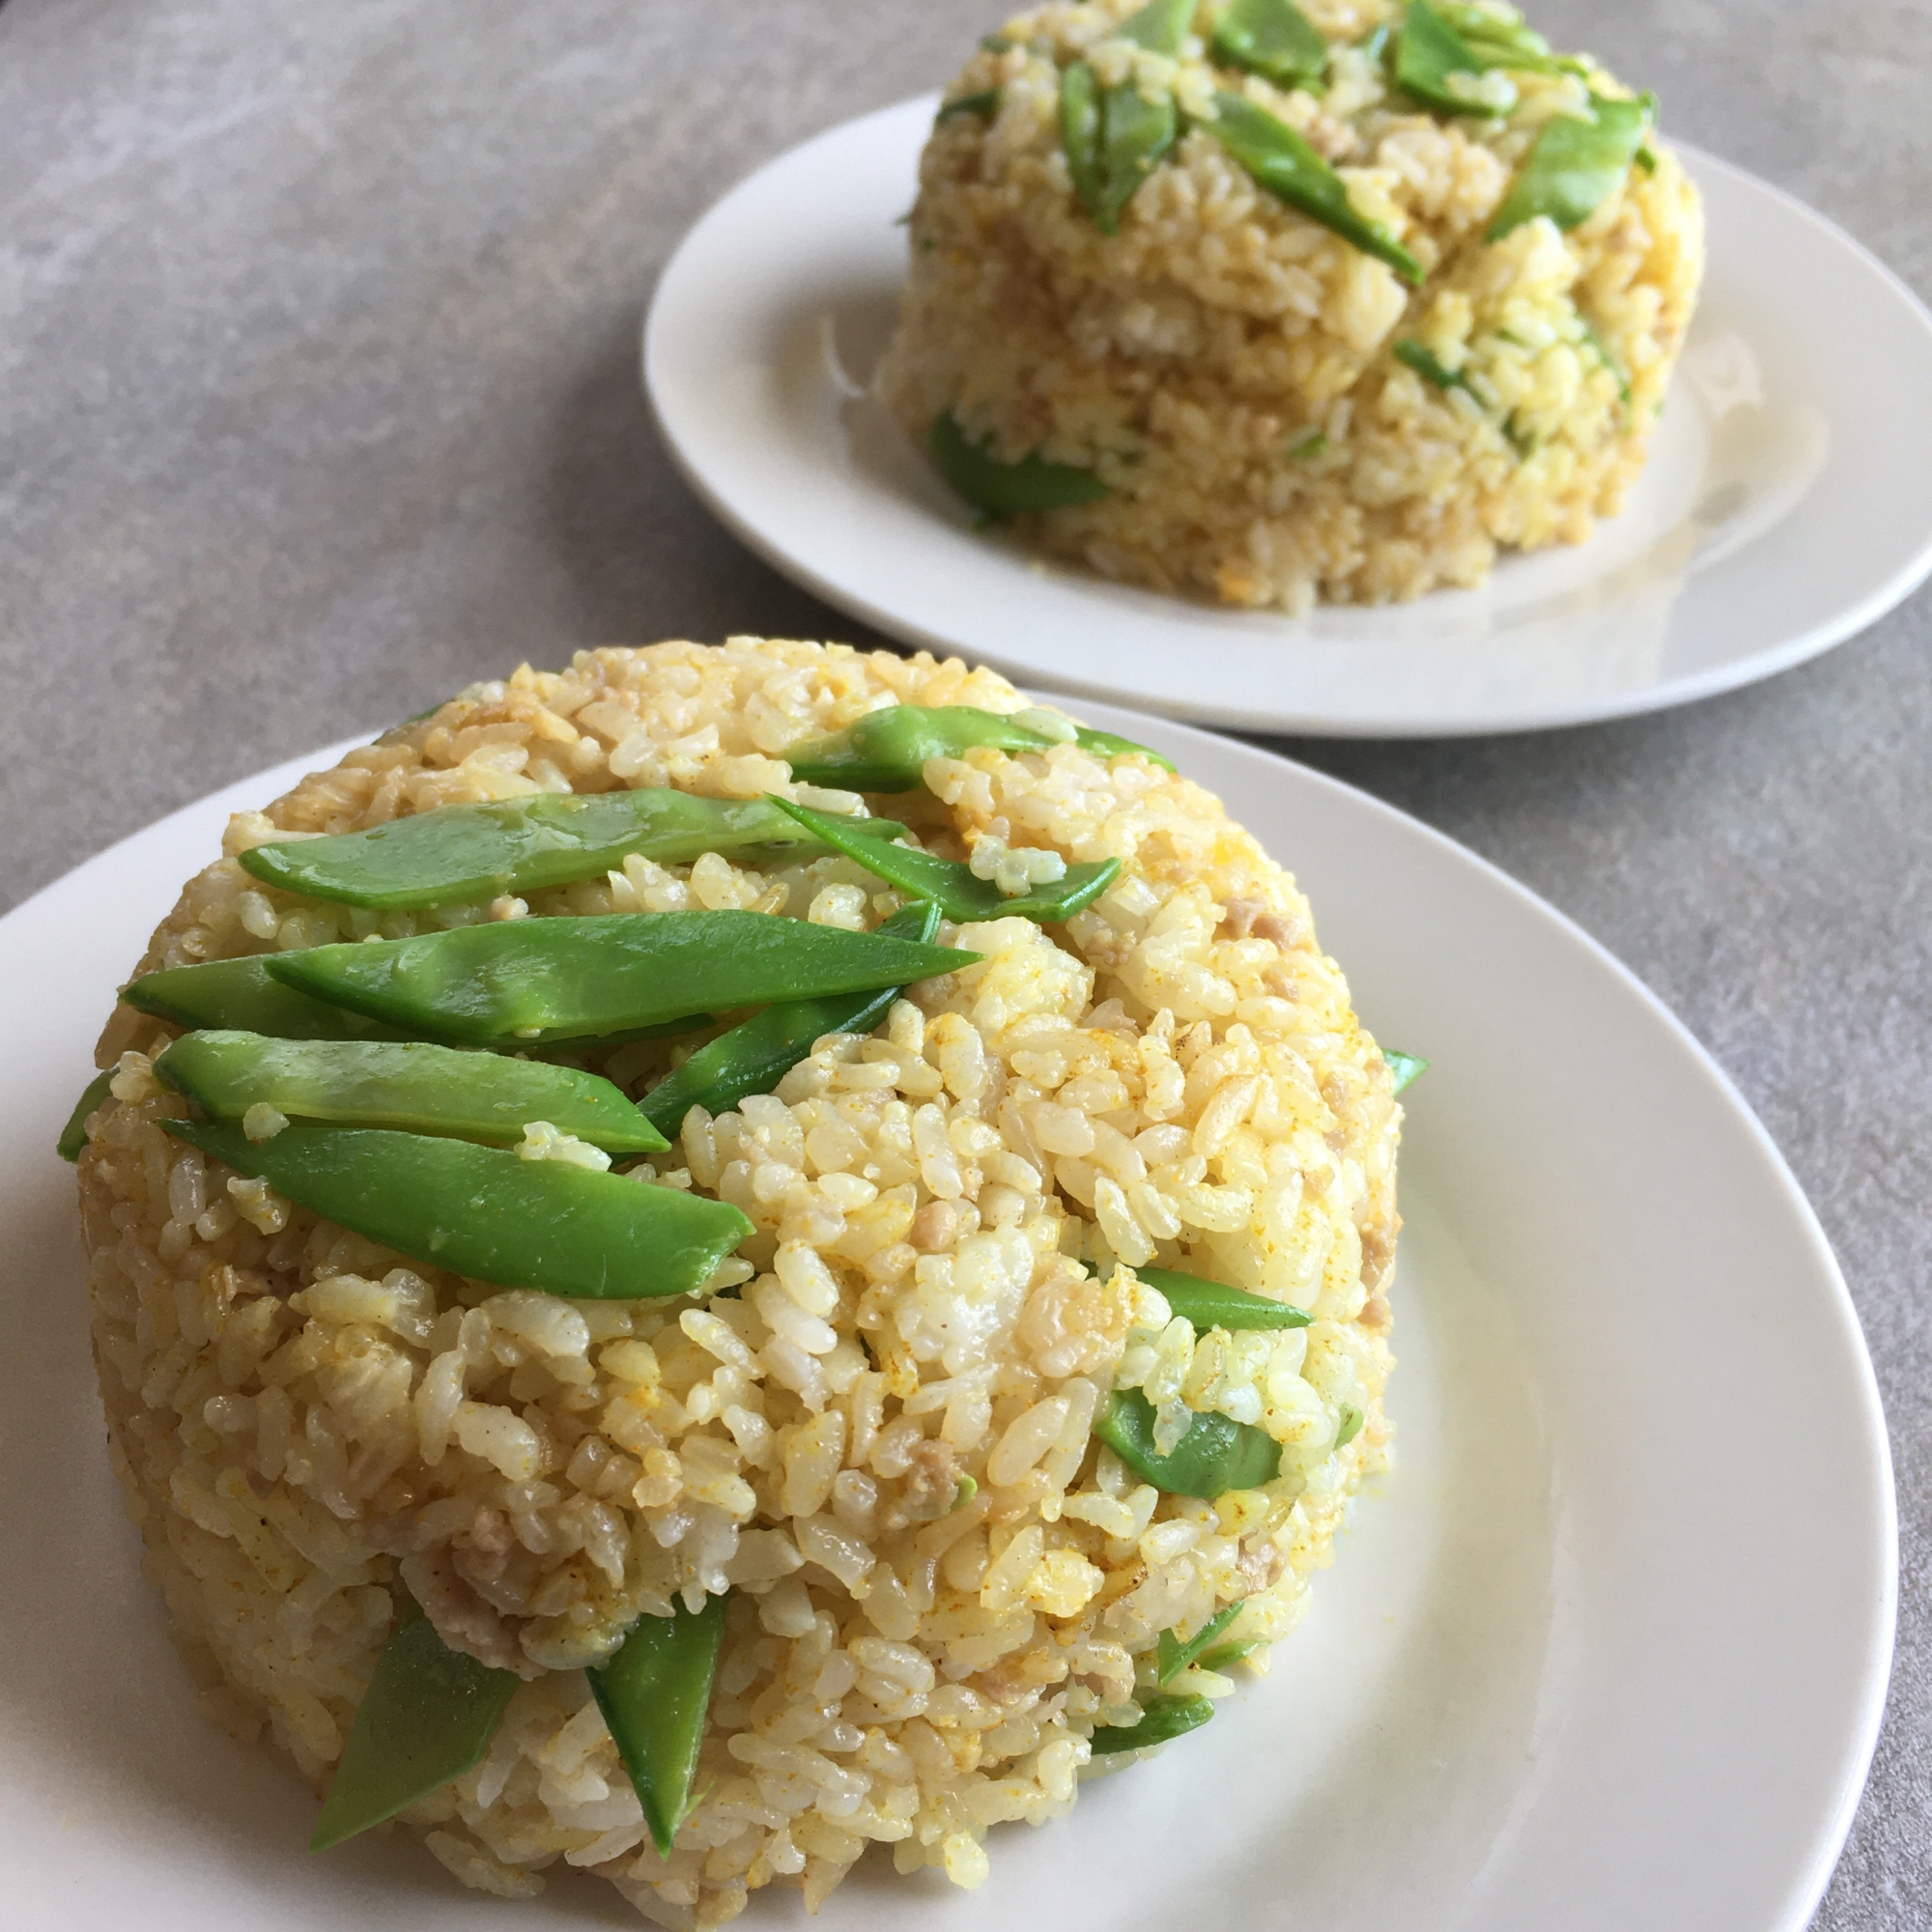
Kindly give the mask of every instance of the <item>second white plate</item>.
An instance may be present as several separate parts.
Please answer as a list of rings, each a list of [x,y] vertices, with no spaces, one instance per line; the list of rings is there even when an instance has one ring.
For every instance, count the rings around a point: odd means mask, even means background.
[[[991,1880],[971,1896],[869,1858],[815,1921],[827,1932],[998,1932],[1020,1921],[1073,1932],[1159,1932],[1188,1922],[1331,1932],[1801,1932],[1844,1837],[1872,1747],[1889,1662],[1896,1553],[1886,1434],[1853,1309],[1814,1217],[1760,1126],[1684,1029],[1600,948],[1497,871],[1407,817],[1307,770],[1180,726],[1088,704],[1085,716],[1163,750],[1296,869],[1371,1026],[1435,1064],[1408,1099],[1397,1300],[1396,1469],[1362,1504],[1269,1679],[1232,1699],[1208,1732],[1086,1792],[1070,1819],[994,1833]],[[9,1254],[0,1374],[0,1859],[9,1928],[189,1932],[254,1924],[284,1932],[551,1932],[627,1918],[597,1881],[557,1867],[543,1899],[483,1907],[400,1833],[303,1856],[315,1805],[294,1777],[201,1719],[113,1487],[91,1367],[71,1175],[51,1151],[116,988],[183,881],[217,852],[225,816],[285,790],[307,762],[264,773],[126,840],[0,921],[0,984],[9,1104],[0,1114],[0,1216]],[[795,1900],[760,1898],[746,1926],[795,1923]]]
[[[1628,715],[1712,695],[1789,668],[1856,633],[1904,597],[1932,567],[1932,321],[1904,285],[1838,229],[1750,175],[1679,145],[1706,201],[1710,241],[1706,287],[1646,473],[1627,508],[1583,546],[1503,559],[1487,585],[1381,609],[1321,609],[1306,619],[1212,610],[1040,564],[1002,538],[984,535],[865,387],[895,318],[916,165],[935,102],[927,98],[848,123],[784,155],[726,195],[689,234],[662,277],[645,329],[645,383],[672,454],[707,504],[752,548],[819,595],[901,640],[989,662],[1022,679],[1246,728],[1354,736],[1431,736],[1542,727]]]

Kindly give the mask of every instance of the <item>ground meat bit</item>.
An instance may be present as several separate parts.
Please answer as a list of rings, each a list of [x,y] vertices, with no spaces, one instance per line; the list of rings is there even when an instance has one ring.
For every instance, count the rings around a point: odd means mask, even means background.
[[[1373,1297],[1387,1278],[1394,1261],[1399,1222],[1379,1220],[1360,1231],[1362,1260],[1361,1264],[1361,1279]]]
[[[946,1514],[953,1505],[959,1483],[958,1460],[952,1448],[937,1440],[923,1440],[911,1452],[910,1464],[901,1487],[901,1507],[910,1519],[928,1521]]]
[[[935,1199],[926,1203],[914,1217],[907,1237],[911,1245],[922,1252],[934,1253],[950,1248],[954,1240],[957,1218],[954,1208],[949,1201]]]
[[[1217,936],[1238,941],[1247,938],[1252,931],[1258,919],[1264,915],[1265,908],[1262,901],[1243,898],[1230,898],[1224,906]]]
[[[1381,1333],[1387,1331],[1391,1324],[1391,1309],[1386,1297],[1378,1292],[1373,1292],[1367,1298],[1357,1320],[1360,1326],[1373,1332]]]

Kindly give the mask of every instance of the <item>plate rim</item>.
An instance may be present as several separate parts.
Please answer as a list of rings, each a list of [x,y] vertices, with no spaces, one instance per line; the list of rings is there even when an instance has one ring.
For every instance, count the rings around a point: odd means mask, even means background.
[[[1668,1005],[1613,952],[1581,925],[1482,854],[1383,799],[1267,748],[1235,743],[1235,748],[1285,768],[1292,782],[1306,785],[1348,811],[1363,812],[1399,837],[1420,840],[1434,863],[1467,871],[1609,978],[1668,1038],[1722,1101],[1801,1229],[1836,1334],[1854,1369],[1866,1474],[1872,1485],[1876,1597],[1861,1590],[1859,1600],[1864,1623],[1860,1691],[1835,1774],[1836,1802],[1819,1812],[1804,1859],[1788,1882],[1782,1910],[1764,1932],[1804,1932],[1832,1878],[1862,1797],[1888,1702],[1898,1605],[1898,1526],[1894,1469],[1881,1393],[1859,1314],[1823,1225],[1776,1141],[1722,1066]],[[372,739],[375,733],[359,733],[224,784],[110,843],[0,916],[0,967],[21,928],[56,912],[55,898],[84,889],[162,828],[212,810],[222,800],[262,802]],[[1101,702],[1102,724],[1178,734],[1208,753],[1226,753],[1230,742],[1193,724]]]
[[[710,513],[738,540],[776,571],[835,609],[911,647],[985,662],[1015,680],[1105,703],[1126,697],[1182,723],[1284,735],[1370,740],[1511,735],[1614,722],[1716,697],[1794,669],[1860,635],[1903,602],[1932,575],[1932,522],[1915,550],[1886,580],[1830,618],[1763,650],[1633,690],[1542,707],[1526,703],[1446,720],[1409,713],[1371,718],[1272,706],[1264,717],[1217,704],[1117,689],[1006,655],[996,645],[965,644],[894,612],[861,591],[846,589],[735,509],[675,429],[661,366],[666,295],[693,240],[740,193],[816,148],[873,122],[930,108],[942,96],[933,90],[854,116],[801,140],[761,163],[719,193],[682,235],[660,270],[645,305],[639,334],[639,382],[654,425],[680,476]],[[1857,237],[1791,192],[1694,143],[1673,137],[1671,148],[1743,191],[1761,197],[1849,255],[1919,328],[1932,368],[1932,306]]]

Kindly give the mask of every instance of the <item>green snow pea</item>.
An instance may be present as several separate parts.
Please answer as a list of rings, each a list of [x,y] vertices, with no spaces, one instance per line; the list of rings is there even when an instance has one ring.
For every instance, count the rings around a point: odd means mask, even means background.
[[[1109,494],[1108,489],[1089,469],[1044,461],[1036,451],[1013,463],[991,456],[988,444],[973,444],[949,411],[937,417],[928,435],[928,450],[943,477],[967,500],[992,517],[1056,509],[1094,501]]]
[[[1211,1616],[1193,1637],[1182,1642],[1173,1631],[1161,1631],[1157,1642],[1157,1684],[1165,1686],[1210,1651],[1218,1639],[1240,1612],[1244,1600],[1237,1600]]]
[[[1260,185],[1290,206],[1334,232],[1350,244],[1393,268],[1406,280],[1415,285],[1425,279],[1422,266],[1384,226],[1355,212],[1340,175],[1294,128],[1244,97],[1222,90],[1215,95],[1216,119],[1200,125],[1216,138]]]
[[[269,971],[286,985],[423,1034],[461,1043],[509,1047],[634,1032],[706,1009],[723,1009],[903,985],[966,965],[979,955],[746,910],[606,915],[488,923],[400,940],[338,944],[272,956]],[[835,848],[859,854],[884,842],[839,830]],[[812,813],[812,830],[842,821]]]
[[[1629,378],[1611,354],[1598,331],[1590,323],[1579,316],[1578,323],[1584,340],[1603,364],[1613,376],[1617,382],[1620,400],[1626,411],[1630,408],[1633,398]]]
[[[266,1141],[250,1142],[238,1123],[162,1122],[169,1132],[242,1174],[262,1179],[289,1200],[407,1256],[485,1282],[579,1298],[630,1299],[690,1293],[752,1231],[752,1222],[729,1205],[556,1160],[528,1161],[512,1152],[457,1140],[380,1129],[292,1123]]]
[[[1392,353],[1397,359],[1441,390],[1460,388],[1474,397],[1475,392],[1463,375],[1450,370],[1420,343],[1412,339],[1403,339],[1393,344]]]
[[[1427,1070],[1431,1063],[1427,1059],[1394,1050],[1383,1049],[1383,1057],[1393,1074],[1393,1092],[1400,1094]]]
[[[1179,114],[1170,96],[1148,100],[1132,80],[1102,90],[1090,65],[1075,61],[1063,75],[1061,109],[1063,141],[1077,194],[1102,234],[1116,234],[1119,216],[1144,180],[1172,148],[1179,134]],[[1111,36],[1171,58],[1178,54],[1192,19],[1195,0],[1153,0],[1119,25]]]
[[[819,786],[878,793],[907,792],[922,785],[924,762],[935,756],[959,757],[966,750],[988,746],[1009,753],[1049,751],[1055,741],[1012,717],[964,705],[933,707],[895,705],[867,713],[842,731],[792,746],[784,754],[796,781]],[[1175,767],[1164,756],[1117,734],[1076,726],[1073,742],[1100,758],[1137,754],[1171,772]],[[903,828],[894,827],[887,836],[900,836]],[[853,820],[855,826],[883,822]]]
[[[1264,1641],[1260,1639],[1245,1639],[1218,1645],[1199,1660],[1203,1668],[1218,1672],[1222,1672],[1264,1647]]]
[[[1590,121],[1559,116],[1545,123],[1485,235],[1492,242],[1538,216],[1547,216],[1560,229],[1572,229],[1594,213],[1623,184],[1654,114],[1654,98],[1616,101],[1593,96]]]
[[[1502,65],[1489,51],[1470,44],[1445,15],[1425,0],[1407,0],[1402,28],[1396,43],[1394,78],[1409,94],[1445,112],[1495,118],[1514,104],[1514,94],[1507,106],[1498,108],[1457,90],[1453,82],[1460,76],[1467,87],[1492,66]]]
[[[231,1029],[292,1039],[395,1039],[405,1037],[390,1027],[308,995],[270,977],[265,954],[159,970],[133,980],[121,992],[120,999],[143,1011],[188,1028]]]
[[[546,794],[489,803],[447,806],[352,834],[259,844],[239,861],[252,876],[291,893],[372,909],[396,910],[467,902],[600,877],[634,852],[666,865],[690,863],[705,853],[781,858],[812,846],[760,800],[721,800],[659,787],[582,796]]]
[[[488,1053],[423,1043],[286,1041],[243,1032],[201,1031],[177,1039],[154,1063],[156,1076],[219,1120],[240,1120],[255,1103],[267,1103],[288,1117],[515,1144],[528,1123],[541,1121],[614,1154],[662,1151],[669,1143],[613,1084],[587,1072]]]
[[[1308,1326],[1314,1317],[1298,1307],[1196,1276],[1155,1267],[1137,1267],[1134,1272],[1140,1281],[1161,1293],[1174,1314],[1187,1321],[1199,1332],[1214,1328],[1230,1330],[1260,1330]]]
[[[1360,1432],[1365,1420],[1364,1412],[1358,1406],[1344,1403],[1341,1406],[1334,1448],[1339,1450],[1352,1440]]]
[[[892,985],[874,992],[774,1004],[699,1048],[643,1098],[640,1111],[661,1133],[675,1139],[691,1107],[701,1104],[713,1116],[728,1110],[749,1094],[770,1093],[789,1068],[810,1054],[817,1039],[833,1033],[869,1034],[884,1018],[903,988]],[[929,945],[938,925],[940,908],[928,901],[918,901],[890,916],[877,931]]]
[[[72,1111],[57,1141],[56,1151],[61,1158],[71,1163],[76,1162],[87,1142],[86,1123],[91,1115],[109,1103],[109,1089],[116,1070],[110,1067],[98,1073],[88,1084]]]
[[[1132,1726],[1106,1726],[1095,1728],[1090,1745],[1094,1755],[1138,1750],[1172,1740],[1208,1722],[1215,1713],[1211,1699],[1202,1695],[1160,1695],[1148,1698],[1141,1720]]]
[[[1214,27],[1210,49],[1222,62],[1261,75],[1283,89],[1321,90],[1329,50],[1324,37],[1291,0],[1234,0]]]
[[[897,844],[847,836],[835,830],[840,821],[792,803],[774,800],[867,869],[913,896],[932,900],[949,919],[963,923],[1017,915],[1046,924],[1065,921],[1098,897],[1122,868],[1119,859],[1069,866],[1061,880],[1035,888],[1023,896],[1004,897],[993,881],[977,878],[966,865]]]
[[[1155,1409],[1141,1390],[1115,1391],[1094,1424],[1094,1433],[1143,1480],[1165,1492],[1212,1499],[1233,1490],[1261,1488],[1279,1474],[1280,1445],[1260,1429],[1216,1413],[1196,1413],[1184,1437],[1164,1456],[1154,1446]]]
[[[1547,41],[1530,29],[1511,9],[1492,10],[1457,0],[1435,0],[1435,12],[1457,34],[1483,69],[1498,68],[1546,73],[1587,71],[1582,63],[1570,58],[1553,55]]]
[[[610,1662],[585,1673],[641,1805],[654,1843],[662,1856],[669,1853],[679,1826],[688,1810],[725,1623],[725,1598],[710,1596],[696,1614],[677,1604],[670,1618],[643,1617],[635,1625]]]
[[[444,1645],[429,1619],[406,1599],[403,1616],[380,1657],[372,1681],[357,1708],[308,1849],[323,1851],[372,1827],[467,1772],[481,1759],[520,1680],[514,1672],[490,1667]]]

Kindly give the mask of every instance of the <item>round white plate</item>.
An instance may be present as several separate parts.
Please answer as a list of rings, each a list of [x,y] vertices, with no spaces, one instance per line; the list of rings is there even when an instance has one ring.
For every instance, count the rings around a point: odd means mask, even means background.
[[[974,532],[970,515],[865,387],[895,323],[918,155],[932,118],[929,98],[848,123],[784,155],[726,195],[689,234],[661,278],[644,332],[645,383],[669,449],[706,504],[755,552],[822,597],[903,641],[991,663],[1024,680],[1253,729],[1355,736],[1434,736],[1550,726],[1632,714],[1709,696],[1789,668],[1857,633],[1911,591],[1932,563],[1932,318],[1901,283],[1843,233],[1789,197],[1715,158],[1679,147],[1706,200],[1710,240],[1707,283],[1644,476],[1626,509],[1583,546],[1502,559],[1487,585],[1381,609],[1323,608],[1306,618],[1213,610],[1042,564],[1001,536]]]
[[[1886,1435],[1855,1315],[1818,1225],[1771,1143],[1719,1070],[1655,999],[1580,932],[1490,867],[1413,821],[1340,784],[1249,748],[1096,705],[1092,719],[1166,749],[1296,868],[1373,1028],[1435,1064],[1410,1096],[1396,1305],[1398,1466],[1367,1498],[1272,1674],[1159,1760],[1090,1785],[1070,1819],[994,1833],[991,1881],[971,1896],[869,1859],[816,1920],[830,1932],[900,1932],[925,1916],[959,1932],[1038,1923],[1073,1932],[1156,1932],[1177,1922],[1353,1932],[1617,1932],[1657,1924],[1714,1932],[1800,1932],[1824,1884],[1859,1796],[1881,1708],[1892,1634],[1896,1542]],[[8,1014],[0,1184],[11,1266],[0,1378],[0,1857],[12,1927],[352,1932],[626,1922],[614,1893],[567,1871],[532,1905],[483,1905],[400,1834],[306,1857],[314,1801],[258,1749],[237,1746],[199,1717],[108,1473],[88,1352],[71,1174],[50,1151],[118,983],[185,878],[214,854],[225,812],[268,800],[330,751],[235,786],[107,851],[0,922],[0,1011]],[[764,1895],[746,1922],[796,1921],[796,1900]]]

